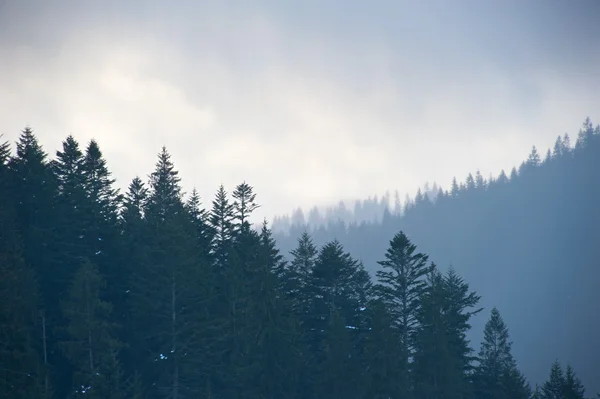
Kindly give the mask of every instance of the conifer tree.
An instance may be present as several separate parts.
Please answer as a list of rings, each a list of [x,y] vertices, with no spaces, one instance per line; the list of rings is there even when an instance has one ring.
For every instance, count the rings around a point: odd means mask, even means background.
[[[250,225],[248,221],[248,218],[254,210],[256,210],[259,206],[255,201],[256,194],[254,192],[252,187],[244,181],[236,187],[232,195],[234,199],[233,206],[235,214],[235,225],[238,230],[250,229]]]
[[[428,256],[416,252],[416,247],[403,232],[399,232],[391,240],[384,260],[378,262],[384,269],[377,272],[378,283],[376,291],[391,313],[394,327],[398,330],[398,336],[401,347],[399,362],[402,366],[402,371],[398,378],[407,391],[403,394],[407,394],[409,386],[409,359],[413,353],[413,341],[417,326],[417,315],[420,304],[420,298],[426,287],[425,277],[432,269],[427,264]]]
[[[330,342],[332,331],[339,331],[339,323],[348,326],[343,335],[349,340],[346,356],[352,357],[352,362],[335,363],[340,367],[349,367],[353,369],[358,366],[362,338],[365,331],[365,317],[361,309],[366,305],[369,299],[370,288],[370,279],[362,264],[345,251],[338,241],[332,241],[321,248],[311,275],[309,286],[313,298],[310,305],[310,311],[305,323],[308,345],[313,357],[313,372],[322,373],[323,367],[332,359],[327,355],[332,348],[340,348]],[[335,373],[339,376],[348,370],[328,370],[327,373]],[[327,388],[327,392],[337,392],[335,388]],[[321,391],[320,398],[325,394]]]
[[[563,370],[559,362],[555,361],[551,367],[549,378],[541,387],[541,397],[544,399],[563,399],[564,397],[565,378]]]
[[[308,233],[304,232],[300,237],[296,248],[291,251],[291,260],[285,272],[284,282],[285,286],[285,292],[291,302],[295,314],[302,324],[309,310],[308,307],[312,296],[310,292],[310,277],[315,265],[316,260],[318,253],[317,249]]]
[[[475,386],[477,397],[495,399],[521,398],[526,399],[530,397],[530,390],[523,377],[516,367],[516,363],[511,352],[512,344],[509,340],[509,332],[497,308],[493,307],[490,317],[485,326],[484,337],[479,354],[479,365],[476,370],[474,377]]]
[[[567,365],[565,373],[564,388],[564,395],[565,399],[585,399],[585,390],[581,381],[577,376],[571,366]]]
[[[217,267],[225,267],[227,260],[233,233],[234,208],[228,199],[227,192],[222,184],[219,188],[213,201],[209,219],[214,234],[211,246],[211,252]]]
[[[163,146],[154,171],[150,177],[150,189],[144,212],[146,223],[145,235],[146,245],[145,263],[137,275],[134,287],[134,314],[141,334],[138,338],[145,344],[144,352],[147,354],[144,373],[148,386],[152,384],[157,394],[168,394],[175,399],[188,392],[192,392],[202,385],[202,379],[190,376],[195,372],[192,366],[198,358],[200,348],[190,344],[197,326],[198,314],[201,310],[197,305],[205,303],[196,273],[198,265],[196,255],[196,244],[189,225],[190,220],[185,211],[179,183],[180,179],[167,151]]]
[[[32,271],[24,261],[22,257],[18,234],[11,219],[12,214],[0,200],[0,282],[0,392],[3,397],[32,399],[39,398],[49,398],[51,394],[44,389],[46,371],[36,346],[39,331],[35,329],[36,325],[34,321],[37,315],[37,288]]]
[[[101,292],[105,287],[105,282],[99,274],[97,268],[88,260],[84,260],[79,271],[75,275],[67,299],[61,303],[62,312],[67,323],[66,330],[67,338],[62,344],[67,357],[74,368],[72,397],[115,398],[124,398],[124,389],[119,362],[115,355],[122,345],[115,339],[115,325],[111,322],[110,317],[112,306],[101,299]]]
[[[470,291],[469,286],[451,267],[443,277],[434,267],[428,276],[428,286],[421,298],[421,307],[418,314],[419,328],[416,338],[416,346],[414,375],[415,383],[415,396],[421,398],[428,398],[441,396],[449,398],[463,398],[470,394],[469,378],[471,373],[473,359],[471,355],[472,350],[466,337],[466,333],[470,327],[468,320],[482,309],[474,309],[480,298],[476,293]]]
[[[378,297],[369,302],[365,311],[370,329],[366,337],[364,358],[365,372],[364,384],[366,388],[365,397],[376,399],[383,399],[400,397],[406,390],[398,376],[402,375],[403,369],[401,347],[397,329],[393,327],[395,323],[390,314],[384,302]]]

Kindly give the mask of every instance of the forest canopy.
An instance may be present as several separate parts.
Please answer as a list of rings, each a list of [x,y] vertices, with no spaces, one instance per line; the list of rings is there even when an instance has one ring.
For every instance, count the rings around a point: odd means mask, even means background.
[[[535,274],[539,286],[552,291],[554,278],[562,279],[564,293],[593,295],[592,260],[597,260],[597,236],[572,233],[598,223],[598,212],[581,217],[571,205],[598,207],[598,169],[600,129],[587,120],[573,149],[565,135],[543,161],[535,149],[519,169],[490,181],[477,176],[438,194],[434,203],[422,192],[400,215],[384,214],[382,222],[332,226],[314,231],[298,225],[289,235],[275,238],[266,222],[257,230],[249,219],[260,204],[252,186],[244,181],[231,189],[220,186],[210,204],[204,206],[196,191],[184,197],[180,176],[167,149],[162,147],[148,181],[135,177],[124,194],[118,191],[98,142],[93,140],[83,146],[70,135],[51,159],[29,127],[22,131],[13,153],[10,143],[0,144],[0,391],[5,398],[389,398],[584,398],[586,394],[576,366],[569,361],[568,347],[558,347],[552,361],[536,364],[546,375],[539,384],[530,384],[512,350],[513,321],[515,309],[497,294],[502,289],[522,300],[515,276],[500,278],[499,271],[514,273],[513,266],[526,267],[518,279],[525,286]],[[535,227],[536,235],[518,246],[514,242],[525,238],[512,223],[519,217]],[[481,263],[492,245],[506,255],[495,262]],[[596,328],[580,334],[587,348],[593,345]],[[474,278],[473,258],[491,280]],[[544,326],[548,320],[538,318],[516,329]],[[474,343],[468,334],[477,327],[483,339]],[[569,264],[570,274],[560,274],[553,265]],[[551,300],[542,305],[561,316],[560,309]],[[578,362],[588,377],[593,363]],[[562,251],[550,251],[556,240],[562,240]],[[483,315],[486,323],[475,327],[472,320]],[[589,307],[582,309],[599,326]],[[452,226],[455,241],[445,241]],[[484,303],[487,294],[498,304]],[[550,215],[554,224],[541,224]],[[546,251],[545,258],[529,255]],[[588,176],[583,183],[572,176]],[[472,226],[491,225],[486,231]],[[538,348],[527,349],[536,358]]]

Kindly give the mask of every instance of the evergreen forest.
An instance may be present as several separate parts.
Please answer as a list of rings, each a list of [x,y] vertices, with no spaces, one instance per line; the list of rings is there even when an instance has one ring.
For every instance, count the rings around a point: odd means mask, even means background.
[[[598,227],[600,223],[600,130],[587,119],[574,146],[562,135],[543,160],[535,148],[527,161],[509,174],[486,180],[479,173],[436,194],[435,201],[421,192],[398,213],[385,212],[381,221],[348,224],[334,221],[315,229],[296,223],[285,233],[274,234],[266,221],[256,228],[251,215],[260,205],[252,185],[243,181],[235,187],[218,187],[213,199],[201,199],[195,190],[185,195],[175,163],[164,146],[148,179],[135,177],[124,192],[118,190],[98,142],[81,143],[69,135],[52,157],[47,153],[31,128],[24,128],[16,143],[0,143],[0,398],[96,398],[100,399],[187,398],[240,399],[268,398],[387,399],[575,399],[596,397],[600,378],[599,316]]]

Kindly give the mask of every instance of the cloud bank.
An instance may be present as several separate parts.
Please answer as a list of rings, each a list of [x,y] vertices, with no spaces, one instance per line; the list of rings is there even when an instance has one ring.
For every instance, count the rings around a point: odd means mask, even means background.
[[[597,23],[600,7],[594,1],[550,2],[405,1],[364,2],[335,0],[323,4],[312,0],[294,4],[285,2],[107,1],[103,2],[6,0],[0,11],[0,134],[13,141],[25,125],[32,126],[51,155],[70,132],[83,143],[96,137],[121,188],[137,175],[144,177],[153,170],[155,157],[163,143],[170,150],[188,192],[195,186],[208,204],[220,183],[231,189],[244,179],[254,185],[263,206],[257,216],[270,218],[298,206],[324,205],[345,198],[360,198],[394,189],[411,193],[427,180],[447,186],[454,175],[460,179],[479,168],[485,176],[511,167],[526,157],[533,143],[545,150],[559,134],[575,132],[585,116],[600,121],[600,27]]]

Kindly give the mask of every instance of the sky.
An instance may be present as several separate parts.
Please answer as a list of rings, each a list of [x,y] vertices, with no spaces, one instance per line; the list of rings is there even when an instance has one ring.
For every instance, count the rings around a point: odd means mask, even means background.
[[[93,137],[99,142],[119,187],[125,188],[135,175],[147,180],[162,146],[168,147],[187,193],[195,186],[207,205],[221,183],[230,191],[243,180],[254,186],[261,207],[256,216],[269,219],[297,208],[336,203],[341,199],[357,199],[398,189],[403,197],[428,181],[447,187],[454,175],[461,179],[478,169],[487,177],[521,162],[536,144],[542,153],[565,131],[574,137],[586,116],[600,123],[600,3],[593,0],[557,1],[476,0],[362,1],[350,0],[258,1],[155,1],[0,0],[0,134],[13,143],[26,125],[32,127],[51,157],[70,133],[84,146]]]

